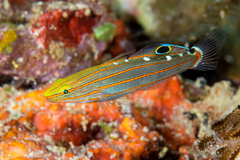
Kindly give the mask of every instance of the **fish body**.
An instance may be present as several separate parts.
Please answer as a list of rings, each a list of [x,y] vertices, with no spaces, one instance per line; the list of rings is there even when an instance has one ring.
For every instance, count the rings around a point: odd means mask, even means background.
[[[176,45],[162,43],[150,44],[133,54],[124,54],[100,65],[89,68],[64,78],[59,79],[51,85],[43,95],[51,102],[81,102],[79,103],[93,102],[106,101],[115,99],[134,91],[147,89],[151,87],[166,81],[170,78],[188,69],[209,70],[215,69],[218,63],[220,50],[225,40],[225,35],[220,32],[211,32],[210,34],[198,42],[197,44],[190,48]]]

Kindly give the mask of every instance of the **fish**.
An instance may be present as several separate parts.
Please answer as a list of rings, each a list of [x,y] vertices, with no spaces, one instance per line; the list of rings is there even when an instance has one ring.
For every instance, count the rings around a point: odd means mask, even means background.
[[[190,48],[173,44],[161,43],[155,43],[147,45],[138,51],[133,53],[124,53],[102,64],[88,68],[64,78],[59,78],[45,91],[43,96],[50,102],[57,103],[59,102],[80,103],[101,102],[114,100],[137,90],[145,90],[159,86],[168,80],[172,77],[189,69],[201,70],[202,71],[213,70],[217,67],[220,57],[220,52],[226,38],[226,34],[218,30],[211,31],[203,38]]]

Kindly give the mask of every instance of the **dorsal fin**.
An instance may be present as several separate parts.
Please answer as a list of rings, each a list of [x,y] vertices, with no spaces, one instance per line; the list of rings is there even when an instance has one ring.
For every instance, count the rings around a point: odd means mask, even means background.
[[[113,62],[117,60],[123,59],[127,59],[132,56],[132,55],[136,53],[135,50],[132,51],[120,54],[117,56],[113,58],[108,61],[104,62],[106,63],[110,63]]]
[[[157,47],[161,45],[161,43],[153,43],[155,44],[150,44],[146,46],[139,50],[140,51],[135,52],[135,50],[133,51],[128,52],[124,53],[121,54],[106,62],[104,63],[108,63],[116,61],[116,60],[127,59],[131,57],[133,57],[143,55],[147,53],[148,53],[152,52],[153,54],[153,50]]]

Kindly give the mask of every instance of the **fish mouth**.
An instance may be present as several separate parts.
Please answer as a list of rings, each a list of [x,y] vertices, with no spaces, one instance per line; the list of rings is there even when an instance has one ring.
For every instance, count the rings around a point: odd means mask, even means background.
[[[54,103],[58,102],[52,98],[50,98],[44,97],[46,98],[48,102]]]
[[[46,97],[47,101],[52,102],[53,102],[52,99],[47,98]]]
[[[46,91],[45,93],[44,91],[43,97],[47,99],[47,101],[52,102],[53,102],[53,103],[57,101],[53,99],[57,98],[53,95],[51,95]]]
[[[49,98],[49,94],[48,91],[45,91],[43,95],[43,97],[47,98],[48,96]]]

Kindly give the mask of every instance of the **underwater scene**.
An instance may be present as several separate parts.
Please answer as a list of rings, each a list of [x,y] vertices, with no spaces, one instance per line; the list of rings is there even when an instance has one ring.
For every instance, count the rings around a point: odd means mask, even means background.
[[[0,160],[7,160],[240,160],[240,0],[83,0],[0,0]]]

